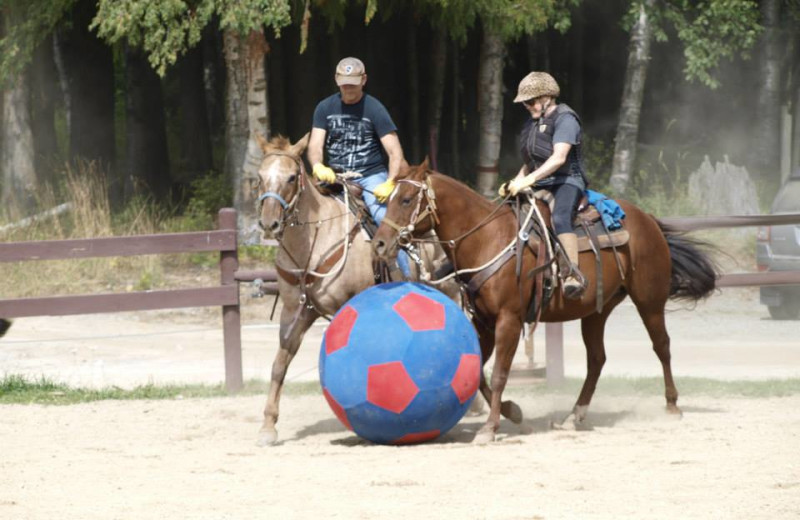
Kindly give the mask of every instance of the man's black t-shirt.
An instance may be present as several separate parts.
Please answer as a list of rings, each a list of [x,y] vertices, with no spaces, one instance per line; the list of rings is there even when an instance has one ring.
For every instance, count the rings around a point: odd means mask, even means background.
[[[326,130],[325,150],[328,156],[328,165],[336,171],[352,171],[367,176],[387,169],[387,163],[380,139],[387,134],[397,130],[386,108],[377,99],[365,93],[359,102],[354,104],[344,104],[341,99],[341,94],[337,93],[319,102],[315,110],[313,120],[313,127]]]

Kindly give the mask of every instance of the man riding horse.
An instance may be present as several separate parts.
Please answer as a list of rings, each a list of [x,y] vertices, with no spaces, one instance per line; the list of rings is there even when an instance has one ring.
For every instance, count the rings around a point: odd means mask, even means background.
[[[336,67],[335,79],[340,91],[324,99],[316,107],[313,118],[313,125],[307,149],[307,156],[315,178],[326,183],[336,183],[336,172],[355,172],[362,176],[353,180],[363,188],[363,198],[375,223],[380,226],[386,211],[385,202],[395,187],[395,181],[401,166],[405,162],[396,127],[389,113],[380,101],[363,91],[367,78],[364,64],[358,58],[348,57],[341,60]],[[410,277],[408,258],[404,251],[398,255],[397,263],[406,279]],[[324,153],[327,153],[328,165],[324,164]]]

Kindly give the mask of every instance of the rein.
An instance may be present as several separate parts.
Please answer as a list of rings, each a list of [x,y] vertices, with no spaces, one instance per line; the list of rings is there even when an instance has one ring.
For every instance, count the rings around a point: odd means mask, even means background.
[[[281,221],[282,227],[288,227],[314,225],[314,231],[309,253],[304,262],[299,262],[286,247],[284,243],[282,233],[275,236],[281,250],[285,252],[294,266],[304,266],[298,268],[284,267],[275,262],[276,271],[281,279],[300,289],[300,300],[301,305],[287,330],[286,335],[290,333],[299,318],[299,314],[304,307],[330,320],[330,316],[321,310],[309,293],[308,287],[318,280],[338,275],[343,269],[347,261],[349,250],[360,229],[360,224],[357,220],[354,226],[350,226],[349,210],[333,217],[312,221],[302,222],[298,220],[299,202],[301,195],[306,188],[305,183],[306,171],[302,159],[294,155],[280,151],[267,153],[266,156],[272,155],[289,157],[298,165],[297,190],[291,200],[287,202],[279,193],[271,191],[264,192],[257,198],[261,209],[265,200],[274,198],[282,207]],[[345,237],[340,245],[329,254],[325,255],[313,267],[311,263],[322,223],[343,216],[347,218]],[[350,192],[344,184],[345,207],[349,207]]]
[[[406,246],[413,242],[424,243],[436,243],[442,246],[448,245],[453,252],[454,259],[458,243],[488,223],[503,206],[502,203],[494,208],[483,220],[467,231],[455,238],[447,241],[432,239],[413,238],[412,234],[417,225],[429,216],[432,220],[432,224],[437,225],[440,221],[437,213],[436,196],[430,181],[430,177],[426,174],[424,182],[407,179],[401,179],[397,181],[398,184],[403,183],[410,184],[418,189],[417,198],[417,204],[406,226],[402,226],[384,216],[383,221],[398,232],[394,242],[400,246]],[[516,245],[516,237],[497,254],[497,255],[484,265],[473,268],[458,269],[454,264],[454,271],[440,279],[427,281],[433,285],[439,285],[462,274],[470,274],[482,271],[496,262],[510,251]],[[426,208],[421,211],[423,199],[427,202]]]

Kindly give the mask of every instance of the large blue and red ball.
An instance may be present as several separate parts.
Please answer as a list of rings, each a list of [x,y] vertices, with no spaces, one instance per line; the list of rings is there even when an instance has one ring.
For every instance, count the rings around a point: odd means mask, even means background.
[[[337,313],[325,333],[320,353],[319,372],[324,396],[339,420],[361,437],[381,444],[403,444],[421,442],[439,437],[450,429],[463,417],[478,389],[482,364],[479,343],[473,326],[458,306],[444,294],[428,286],[409,282],[376,285],[352,298]]]

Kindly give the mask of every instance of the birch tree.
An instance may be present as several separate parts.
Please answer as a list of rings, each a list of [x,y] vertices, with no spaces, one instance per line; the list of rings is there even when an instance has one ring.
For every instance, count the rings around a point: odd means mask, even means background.
[[[635,162],[637,140],[642,102],[650,55],[650,49],[653,32],[651,14],[656,0],[644,0],[636,4],[637,16],[630,32],[630,41],[623,93],[616,135],[612,171],[610,181],[613,191],[623,194],[631,178],[631,171]]]
[[[257,240],[251,181],[261,160],[260,150],[256,141],[257,133],[269,138],[267,86],[264,58],[268,50],[265,29],[271,29],[276,37],[280,37],[280,30],[291,22],[291,0],[199,0],[190,4],[181,0],[99,0],[98,14],[93,23],[99,34],[111,43],[124,39],[133,45],[141,46],[154,69],[163,76],[167,68],[175,64],[178,57],[201,40],[202,30],[213,20],[219,20],[219,30],[223,32],[224,57],[226,66],[226,148],[225,169],[231,179],[235,205],[239,213],[241,237],[245,243]]]
[[[685,60],[684,75],[688,81],[697,81],[713,89],[720,85],[714,74],[721,60],[732,58],[736,53],[746,55],[746,51],[754,45],[760,29],[758,22],[758,6],[756,0],[703,0],[699,2],[688,0],[635,0],[631,5],[627,25],[631,27],[631,41],[617,133],[611,179],[612,186],[617,195],[622,195],[626,191],[635,167],[636,150],[643,94],[650,57],[650,44],[653,39],[661,42],[667,40],[665,29],[669,24],[676,30],[678,38],[683,46]]]
[[[12,0],[1,2],[3,31],[0,41],[0,87],[2,91],[2,109],[0,137],[0,170],[3,181],[0,202],[4,208],[16,207],[25,212],[33,206],[33,196],[37,187],[37,177],[34,158],[35,151],[31,123],[29,67],[36,48],[44,40],[72,3],[68,0],[45,1],[41,0]]]

